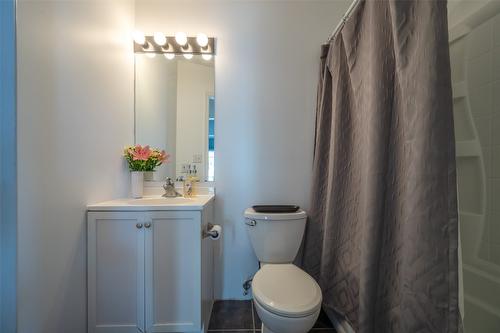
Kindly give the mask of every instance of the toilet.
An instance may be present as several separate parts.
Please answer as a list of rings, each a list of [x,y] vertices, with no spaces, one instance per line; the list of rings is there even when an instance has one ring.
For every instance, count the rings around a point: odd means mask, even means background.
[[[307,216],[303,209],[293,213],[258,213],[253,208],[249,208],[244,211],[245,222],[253,248],[259,260],[261,268],[255,275],[252,281],[253,303],[262,322],[262,333],[306,333],[313,327],[319,315],[321,309],[322,295],[320,287],[312,277],[292,263],[296,256],[303,238]]]

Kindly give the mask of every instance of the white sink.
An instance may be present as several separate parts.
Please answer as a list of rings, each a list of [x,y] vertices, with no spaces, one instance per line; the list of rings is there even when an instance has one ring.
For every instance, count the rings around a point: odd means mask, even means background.
[[[171,197],[167,198],[161,197],[147,197],[139,199],[129,199],[125,202],[130,205],[142,205],[140,206],[147,205],[181,205],[192,204],[196,202],[196,199],[191,198],[177,197]]]
[[[198,195],[191,198],[178,197],[172,198],[167,198],[159,196],[149,196],[138,199],[133,199],[129,198],[119,199],[88,205],[87,208],[90,211],[131,211],[154,210],[200,210],[214,198],[213,193],[208,195]]]

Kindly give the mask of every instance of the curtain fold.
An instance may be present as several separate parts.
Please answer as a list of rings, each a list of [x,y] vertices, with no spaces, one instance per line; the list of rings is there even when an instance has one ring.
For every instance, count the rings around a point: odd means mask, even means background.
[[[304,267],[319,283],[323,292],[325,310],[330,317],[337,313],[346,317],[356,332],[396,333],[409,332],[458,332],[461,326],[458,308],[458,223],[451,77],[449,59],[446,1],[420,0],[367,0],[360,3],[339,34],[322,51],[317,100],[312,197],[310,216],[306,232],[303,261]]]

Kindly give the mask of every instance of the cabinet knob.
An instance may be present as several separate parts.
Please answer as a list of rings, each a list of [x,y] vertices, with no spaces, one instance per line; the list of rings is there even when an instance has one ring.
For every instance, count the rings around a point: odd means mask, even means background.
[[[141,223],[137,223],[136,226],[139,230],[140,229],[143,227],[143,224]]]
[[[151,227],[151,223],[146,223],[144,224],[145,228],[150,228]]]

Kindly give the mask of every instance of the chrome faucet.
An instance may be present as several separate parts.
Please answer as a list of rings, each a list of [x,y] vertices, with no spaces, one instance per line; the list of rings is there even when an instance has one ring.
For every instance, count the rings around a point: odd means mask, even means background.
[[[173,182],[171,178],[167,177],[166,179],[166,183],[163,186],[164,191],[165,189],[165,193],[161,196],[164,197],[177,197],[182,196],[181,194],[176,191],[174,182]]]

